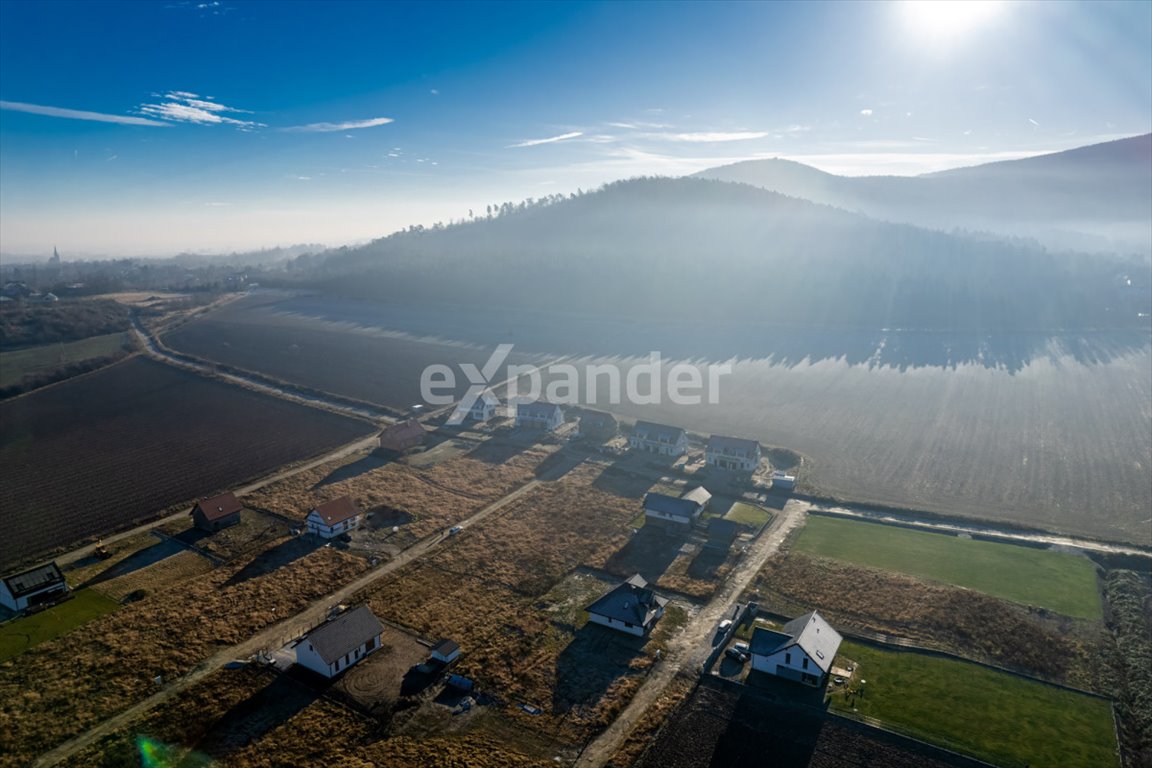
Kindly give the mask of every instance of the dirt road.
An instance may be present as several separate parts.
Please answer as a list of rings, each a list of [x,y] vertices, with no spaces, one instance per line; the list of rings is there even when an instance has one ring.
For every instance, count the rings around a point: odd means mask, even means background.
[[[711,639],[715,634],[718,622],[729,613],[741,592],[745,589],[767,560],[778,551],[785,538],[804,518],[805,505],[790,500],[769,526],[754,543],[747,554],[709,602],[701,608],[671,642],[667,654],[645,681],[626,707],[606,730],[583,750],[575,764],[576,768],[599,768],[607,762],[631,732],[638,721],[681,670],[695,675],[712,650]]]

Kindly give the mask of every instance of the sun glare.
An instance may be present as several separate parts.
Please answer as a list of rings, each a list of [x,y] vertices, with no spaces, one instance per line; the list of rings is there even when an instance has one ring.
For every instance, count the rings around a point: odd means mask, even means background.
[[[955,41],[988,22],[1002,11],[1003,3],[999,0],[904,0],[900,5],[901,14],[910,34],[924,42],[933,43]]]

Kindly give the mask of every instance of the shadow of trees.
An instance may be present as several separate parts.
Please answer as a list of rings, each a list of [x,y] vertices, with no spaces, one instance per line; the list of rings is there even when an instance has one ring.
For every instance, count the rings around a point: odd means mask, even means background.
[[[628,673],[632,662],[641,652],[647,641],[647,637],[634,637],[594,624],[586,624],[560,654],[556,663],[556,680],[552,702],[552,713],[560,716],[575,708],[590,708],[598,702],[617,679]]]

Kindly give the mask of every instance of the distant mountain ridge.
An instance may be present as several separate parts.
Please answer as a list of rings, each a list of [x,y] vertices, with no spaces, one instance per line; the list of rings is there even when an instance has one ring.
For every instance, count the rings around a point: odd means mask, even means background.
[[[610,184],[598,191],[541,205],[523,205],[502,215],[444,227],[403,231],[361,247],[333,250],[310,263],[315,286],[347,296],[395,303],[418,302],[592,314],[659,324],[663,319],[693,317],[709,323],[762,324],[814,328],[889,328],[978,331],[1132,328],[1147,324],[1148,264],[1141,260],[1049,252],[1033,244],[950,234],[873,220],[857,214],[741,184],[693,178],[642,178]]]
[[[742,183],[868,215],[879,219],[950,231],[956,228],[1035,238],[1048,247],[1075,250],[1152,252],[1152,133],[1045,155],[962,168],[911,177],[891,176],[848,177],[827,173],[803,164],[781,159],[752,160],[700,171],[695,177]]]

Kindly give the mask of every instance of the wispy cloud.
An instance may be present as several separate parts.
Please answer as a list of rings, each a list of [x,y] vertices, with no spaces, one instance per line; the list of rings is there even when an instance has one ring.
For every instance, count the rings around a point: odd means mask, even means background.
[[[534,146],[559,142],[577,138],[585,134],[581,131],[576,131],[541,139],[528,140],[512,144],[506,148],[518,148]]]
[[[768,131],[706,131],[708,132],[660,133],[648,134],[649,137],[672,141],[694,143],[713,143],[752,140],[764,138],[770,135]]]
[[[356,121],[349,121],[336,123],[332,122],[322,122],[283,128],[285,132],[335,132],[358,129],[370,128],[384,125],[394,122],[393,118],[380,117]]]
[[[265,127],[262,123],[232,117],[227,114],[251,114],[246,110],[230,107],[216,102],[210,97],[202,97],[197,94],[185,91],[171,91],[164,94],[153,94],[163,100],[158,103],[140,105],[137,110],[139,113],[171,122],[180,122],[204,125],[231,125],[243,130]]]
[[[168,127],[167,123],[142,117],[109,114],[63,108],[19,102],[0,101],[0,109],[8,110],[61,118],[131,125],[138,125],[160,127]]]
[[[869,117],[873,115],[873,110],[870,108],[865,108],[860,110],[860,115],[865,117]]]

